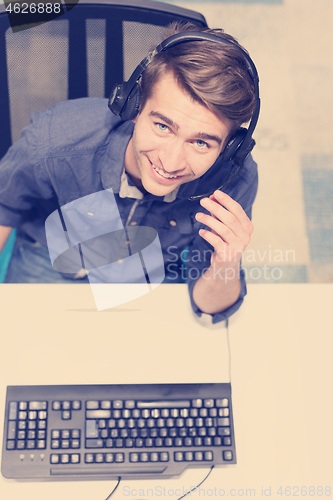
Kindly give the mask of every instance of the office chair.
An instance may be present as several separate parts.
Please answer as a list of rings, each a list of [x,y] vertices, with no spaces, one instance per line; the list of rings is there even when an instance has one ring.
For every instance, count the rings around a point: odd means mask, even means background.
[[[145,55],[161,41],[163,27],[174,21],[190,21],[200,26],[207,26],[205,19],[201,14],[169,4],[148,0],[81,0],[73,7],[63,5],[65,13],[52,21],[19,31],[13,32],[4,5],[0,6],[0,156],[2,158],[12,143],[19,139],[22,128],[28,124],[31,113],[35,111],[41,111],[61,101],[85,97],[109,97],[114,84],[128,79],[132,72]],[[0,283],[4,272],[2,268],[9,255],[3,255],[0,259]],[[12,248],[12,240],[6,248],[7,254]]]

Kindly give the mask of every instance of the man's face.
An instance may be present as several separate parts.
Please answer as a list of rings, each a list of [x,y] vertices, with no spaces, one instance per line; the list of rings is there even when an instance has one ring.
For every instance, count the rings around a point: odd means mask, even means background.
[[[221,151],[229,134],[230,126],[227,120],[223,121],[204,106],[195,101],[179,87],[172,74],[168,73],[155,84],[152,95],[147,101],[143,109],[136,119],[133,135],[127,149],[125,159],[125,170],[138,186],[157,196],[163,196],[172,191],[178,186],[202,176],[214,163]]]

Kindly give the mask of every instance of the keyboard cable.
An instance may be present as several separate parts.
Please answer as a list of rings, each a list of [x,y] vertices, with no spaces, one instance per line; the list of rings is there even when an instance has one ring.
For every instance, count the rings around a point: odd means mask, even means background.
[[[106,499],[107,500],[109,500],[110,496],[111,497],[118,487],[120,483],[121,479],[120,475],[118,478],[118,481],[114,488],[111,492]]]
[[[189,494],[196,490],[204,483],[211,473],[214,468],[214,464],[210,469],[208,473],[205,477],[198,485],[193,487],[193,488],[177,499],[177,500],[181,500],[182,499]],[[115,487],[114,488],[105,500],[109,500],[118,487],[122,478],[120,477],[118,477],[118,481]]]

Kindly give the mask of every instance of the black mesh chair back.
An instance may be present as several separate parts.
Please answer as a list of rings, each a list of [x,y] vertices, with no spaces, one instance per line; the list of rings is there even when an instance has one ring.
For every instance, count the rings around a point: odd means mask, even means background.
[[[46,23],[16,32],[12,31],[4,5],[0,5],[0,158],[5,154],[10,145],[19,138],[22,128],[29,124],[30,114],[34,111],[41,111],[60,101],[84,97],[108,97],[114,84],[128,79],[135,67],[145,55],[161,41],[163,27],[173,21],[190,21],[201,26],[208,26],[202,15],[190,10],[159,2],[144,0],[80,0],[79,3],[57,18]]]

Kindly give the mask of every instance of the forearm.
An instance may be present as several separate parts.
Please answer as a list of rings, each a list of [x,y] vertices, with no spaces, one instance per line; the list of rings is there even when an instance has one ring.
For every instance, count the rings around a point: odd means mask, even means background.
[[[202,312],[210,314],[214,314],[222,312],[234,304],[237,300],[240,294],[241,289],[240,276],[240,264],[234,262],[230,262],[223,267],[214,268],[214,264],[210,266],[204,274],[199,278],[194,287],[193,292],[193,300]]]
[[[1,226],[0,224],[0,254],[3,249],[10,234],[12,229],[12,227],[5,226]]]

